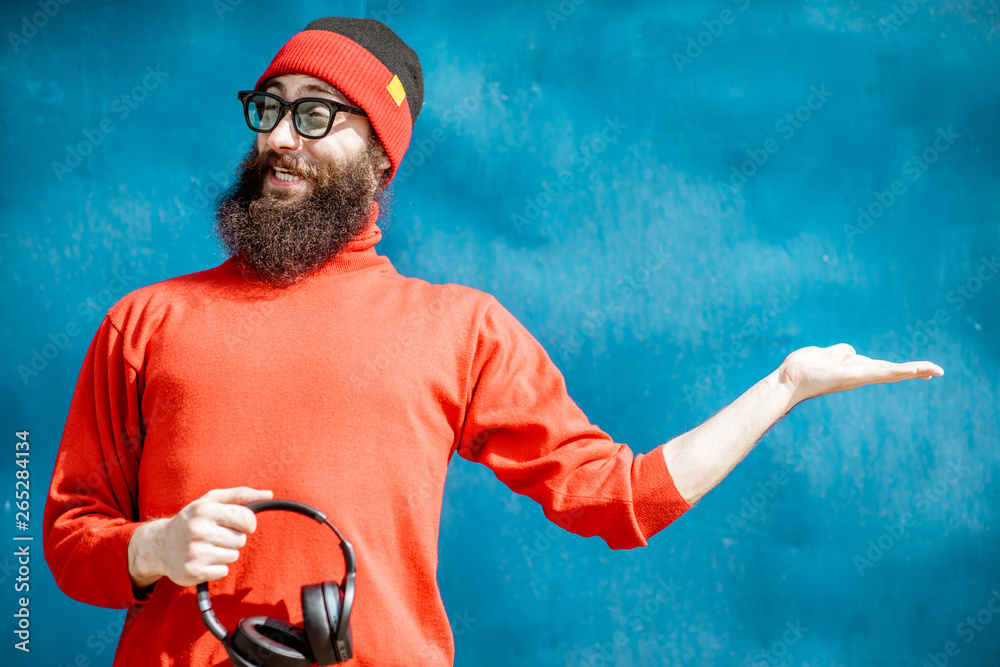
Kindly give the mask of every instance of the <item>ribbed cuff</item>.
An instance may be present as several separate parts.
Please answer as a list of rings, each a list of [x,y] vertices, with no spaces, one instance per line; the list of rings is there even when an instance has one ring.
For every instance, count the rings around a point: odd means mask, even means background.
[[[128,522],[117,526],[103,529],[95,536],[91,552],[90,562],[94,583],[102,589],[109,606],[116,608],[125,608],[144,603],[151,597],[156,584],[140,591],[135,588],[129,573],[128,548],[132,535],[141,524],[137,522]]]
[[[663,449],[666,446],[662,444],[647,454],[637,454],[633,463],[632,473],[633,511],[638,525],[643,535],[647,540],[671,523],[692,507],[677,490],[672,477],[666,465]]]

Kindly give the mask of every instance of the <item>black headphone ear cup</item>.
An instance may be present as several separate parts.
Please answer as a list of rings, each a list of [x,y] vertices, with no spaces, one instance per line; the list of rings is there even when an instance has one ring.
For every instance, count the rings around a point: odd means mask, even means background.
[[[227,650],[235,651],[241,659],[251,665],[263,667],[312,667],[314,658],[303,629],[282,620],[261,616],[242,619],[227,639]]]
[[[301,595],[305,633],[317,664],[325,666],[342,662],[335,649],[334,645],[340,614],[341,597],[338,593],[331,610],[324,589],[336,585],[329,582],[302,586]]]
[[[224,642],[224,647],[231,663],[233,667],[260,667],[258,665],[245,658],[234,649],[230,642],[232,635],[232,631]]]
[[[330,625],[334,633],[331,638],[335,651],[341,662],[349,660],[353,657],[353,639],[349,620],[350,609],[345,607],[345,591],[340,585],[328,581],[323,583],[323,591],[330,619]],[[348,624],[344,629],[344,642],[337,642],[337,636],[340,632],[342,623]],[[346,580],[352,586],[354,575],[348,573]]]
[[[348,626],[345,637],[344,658],[346,660],[350,660],[353,656],[353,639],[352,630],[350,626]]]

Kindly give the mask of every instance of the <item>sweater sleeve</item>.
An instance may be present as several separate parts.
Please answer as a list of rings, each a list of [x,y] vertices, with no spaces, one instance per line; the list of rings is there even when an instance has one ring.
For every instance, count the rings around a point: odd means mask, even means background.
[[[43,519],[43,540],[45,557],[59,587],[69,596],[79,601],[102,607],[123,608],[147,601],[153,589],[135,590],[128,571],[127,552],[130,536],[138,526],[137,482],[142,438],[141,430],[139,372],[126,360],[125,341],[109,318],[104,318],[86,354],[70,407],[55,465]]]
[[[691,507],[677,491],[663,457],[662,444],[647,454],[634,454],[626,444],[616,443],[609,435],[591,423],[576,403],[569,397],[563,376],[540,343],[492,296],[479,327],[469,383],[472,387],[458,450],[461,457],[487,465],[507,487],[540,503],[546,516],[566,530],[585,537],[600,536],[613,550],[639,547]]]

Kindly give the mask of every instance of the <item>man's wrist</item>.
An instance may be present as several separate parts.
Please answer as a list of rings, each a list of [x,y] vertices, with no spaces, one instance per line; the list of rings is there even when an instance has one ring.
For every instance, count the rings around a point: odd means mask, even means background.
[[[157,519],[139,525],[133,533],[129,542],[128,551],[128,560],[129,574],[136,591],[149,587],[164,575],[161,564],[157,555],[159,551],[157,546],[159,530],[168,519]]]
[[[790,378],[783,362],[778,368],[765,378],[765,382],[775,397],[783,407],[783,411],[782,415],[786,415],[799,403],[806,398],[797,395],[798,388]]]
[[[668,442],[663,448],[663,457],[678,492],[690,504],[694,504],[721,481],[748,453],[763,434],[775,423],[788,413],[798,401],[795,395],[795,386],[783,372],[784,368],[780,367],[760,380],[732,403],[704,423]]]

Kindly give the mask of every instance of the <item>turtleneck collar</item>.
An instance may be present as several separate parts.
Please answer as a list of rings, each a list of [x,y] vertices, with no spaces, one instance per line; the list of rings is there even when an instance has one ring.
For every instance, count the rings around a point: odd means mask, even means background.
[[[319,276],[331,276],[348,274],[373,267],[390,264],[390,259],[377,253],[375,246],[382,238],[382,232],[376,221],[380,212],[378,202],[372,201],[369,208],[369,215],[366,227],[350,241],[332,258],[327,261],[301,282],[308,282]],[[232,263],[237,271],[242,269],[253,271],[240,251],[226,262]]]

